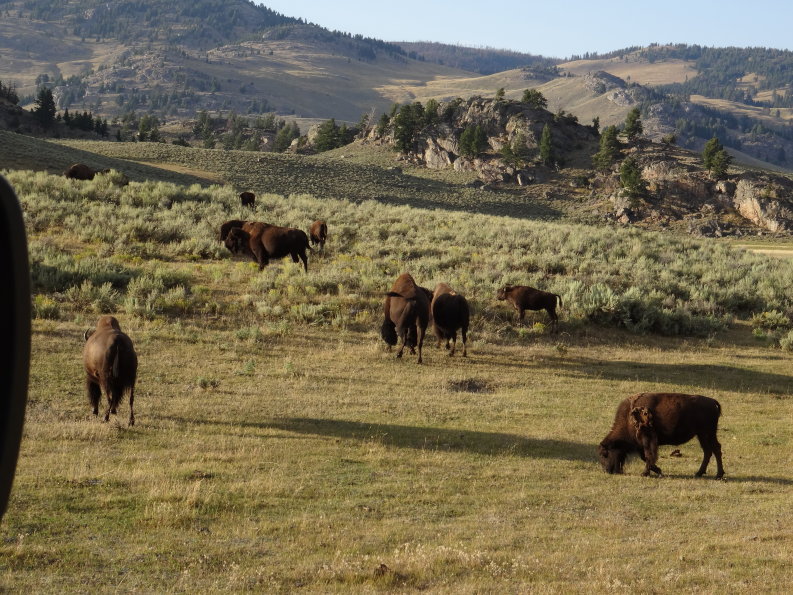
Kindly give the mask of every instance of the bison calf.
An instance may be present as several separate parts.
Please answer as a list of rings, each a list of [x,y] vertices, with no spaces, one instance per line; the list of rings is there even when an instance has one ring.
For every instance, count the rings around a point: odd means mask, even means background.
[[[98,321],[95,330],[87,330],[84,335],[85,341],[83,357],[86,374],[86,387],[89,401],[92,406],[94,415],[98,415],[98,409],[102,391],[104,391],[108,404],[103,421],[108,421],[111,413],[115,414],[125,391],[129,392],[130,411],[129,426],[134,425],[134,390],[137,372],[137,357],[131,339],[122,331],[116,318],[112,316],[102,316]]]
[[[327,225],[325,221],[321,220],[317,220],[310,226],[309,238],[312,245],[318,244],[320,250],[324,250],[324,245],[327,239]]]
[[[538,311],[545,309],[551,321],[551,332],[556,332],[558,329],[558,317],[556,313],[557,301],[560,308],[562,305],[562,300],[560,296],[556,294],[540,290],[527,286],[506,286],[498,290],[496,297],[498,300],[507,301],[515,308],[518,313],[520,322],[524,320],[526,310]]]
[[[612,429],[599,445],[598,452],[601,464],[607,473],[622,473],[625,461],[629,454],[636,453],[646,462],[645,475],[652,471],[660,475],[662,471],[656,465],[657,445],[681,445],[696,436],[703,450],[703,459],[696,476],[702,476],[706,471],[711,455],[715,455],[717,466],[717,479],[724,476],[720,444],[717,439],[717,428],[721,410],[720,404],[714,399],[705,396],[674,393],[640,393],[623,400],[618,407]]]
[[[444,338],[446,342],[446,349],[450,351],[448,356],[453,356],[456,348],[457,330],[461,331],[463,347],[463,357],[467,357],[467,335],[470,313],[468,303],[464,296],[458,294],[448,285],[444,283],[439,283],[434,290],[430,307],[433,329],[438,341],[439,347]],[[453,343],[450,349],[450,339]]]

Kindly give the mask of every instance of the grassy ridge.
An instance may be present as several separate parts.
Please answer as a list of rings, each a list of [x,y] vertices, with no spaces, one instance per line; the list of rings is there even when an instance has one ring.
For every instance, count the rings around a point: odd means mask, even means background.
[[[11,591],[323,591],[427,589],[440,592],[616,590],[678,592],[682,590],[785,591],[793,576],[785,545],[790,534],[791,356],[751,339],[744,323],[703,340],[659,337],[656,332],[713,332],[727,321],[769,308],[790,308],[793,265],[712,243],[639,232],[307,196],[262,194],[253,213],[241,210],[232,187],[140,182],[119,189],[111,176],[80,184],[41,172],[9,172],[26,214],[36,296],[30,398],[18,475],[8,512],[0,529],[0,586]],[[728,481],[693,480],[702,453],[694,440],[677,459],[663,447],[659,464],[668,477],[654,480],[639,477],[641,465],[633,461],[624,477],[605,476],[595,462],[595,445],[607,432],[619,399],[639,390],[670,390],[714,395],[725,409],[720,429]],[[427,347],[423,367],[410,356],[395,361],[378,336],[383,291],[406,268],[425,286],[447,280],[472,301],[475,313],[469,359],[453,358]],[[125,426],[126,404],[108,425],[91,418],[83,391],[82,332],[102,312],[114,312],[135,342],[141,361],[134,429]],[[329,220],[327,253],[310,257],[308,275],[290,261],[274,262],[260,274],[253,263],[233,259],[214,237],[220,221],[248,217],[305,228],[317,216]],[[511,311],[493,298],[497,285],[525,281],[563,294],[562,335],[547,336],[544,312],[517,328]],[[614,330],[628,321],[638,334]]]

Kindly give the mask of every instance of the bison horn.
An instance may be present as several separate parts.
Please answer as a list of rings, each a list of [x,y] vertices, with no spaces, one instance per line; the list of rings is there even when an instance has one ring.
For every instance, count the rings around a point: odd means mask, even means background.
[[[87,329],[84,333],[84,340],[87,341],[89,337],[93,334],[94,331],[91,329]]]

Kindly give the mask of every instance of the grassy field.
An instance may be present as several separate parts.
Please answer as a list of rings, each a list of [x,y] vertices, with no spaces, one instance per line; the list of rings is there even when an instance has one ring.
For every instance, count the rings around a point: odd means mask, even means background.
[[[185,176],[153,166],[124,189],[111,176],[80,184],[41,172],[7,172],[24,205],[31,254],[35,312],[29,407],[19,465],[9,510],[0,526],[0,588],[11,592],[384,591],[480,592],[485,591],[784,592],[793,578],[791,493],[793,356],[765,334],[752,333],[753,314],[791,312],[793,265],[714,241],[699,241],[624,229],[593,228],[554,221],[492,216],[443,208],[425,209],[373,200],[342,200],[334,179],[317,195],[262,193],[253,213],[240,210],[234,187],[141,180],[148,174]],[[682,446],[680,458],[661,448],[662,479],[643,478],[636,460],[622,477],[602,473],[594,449],[608,431],[619,400],[635,392],[658,390],[707,394],[720,400],[726,481],[693,478],[702,454],[696,442]],[[397,361],[379,338],[382,295],[401,271],[409,269],[423,286],[448,281],[468,297],[475,309],[468,359],[426,346],[423,366],[411,355]],[[140,360],[135,427],[127,427],[127,404],[106,425],[89,415],[81,361],[82,334],[102,312],[114,313],[135,342]],[[310,256],[308,275],[290,261],[275,262],[259,273],[254,264],[232,258],[214,237],[221,220],[244,217],[303,227],[321,215],[329,221],[330,237],[325,254]],[[494,295],[497,286],[517,281],[553,290],[564,296],[560,335],[547,334],[545,313],[532,314],[524,327]],[[245,167],[220,151],[195,153],[195,172],[243,176]],[[363,156],[336,156],[341,173],[365,171]],[[150,159],[184,166],[176,153]],[[333,164],[314,159],[306,161],[322,173]],[[274,183],[261,168],[258,189]],[[295,175],[294,185],[318,183]],[[288,160],[265,165],[288,168]]]

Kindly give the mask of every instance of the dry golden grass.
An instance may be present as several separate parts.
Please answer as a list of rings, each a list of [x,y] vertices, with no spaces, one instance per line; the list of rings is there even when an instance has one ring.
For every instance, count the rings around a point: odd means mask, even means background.
[[[570,62],[559,65],[560,70],[581,76],[602,70],[626,80],[644,85],[650,86],[684,82],[688,78],[693,78],[697,74],[693,61],[674,60],[652,63],[645,60],[635,60],[623,61],[620,57],[601,60],[583,60]]]
[[[91,418],[82,390],[79,354],[83,327],[90,323],[35,323],[30,401],[24,442],[11,506],[2,527],[2,586],[12,591],[179,591],[429,589],[436,592],[511,591],[683,591],[780,592],[793,579],[789,547],[793,521],[786,511],[790,487],[790,356],[774,359],[758,347],[651,341],[585,339],[531,340],[510,346],[474,342],[469,359],[450,358],[431,347],[423,367],[387,354],[375,332],[341,332],[304,327],[282,336],[266,330],[255,343],[197,319],[177,326],[129,319],[121,322],[136,341],[141,363],[135,429],[125,427],[126,405],[108,425]],[[609,428],[617,401],[638,389],[701,392],[718,398],[725,410],[720,428],[728,480],[693,479],[701,452],[694,442],[681,447],[682,458],[669,458],[670,447],[662,448],[663,479],[641,478],[635,461],[623,477],[601,473],[593,449]]]

